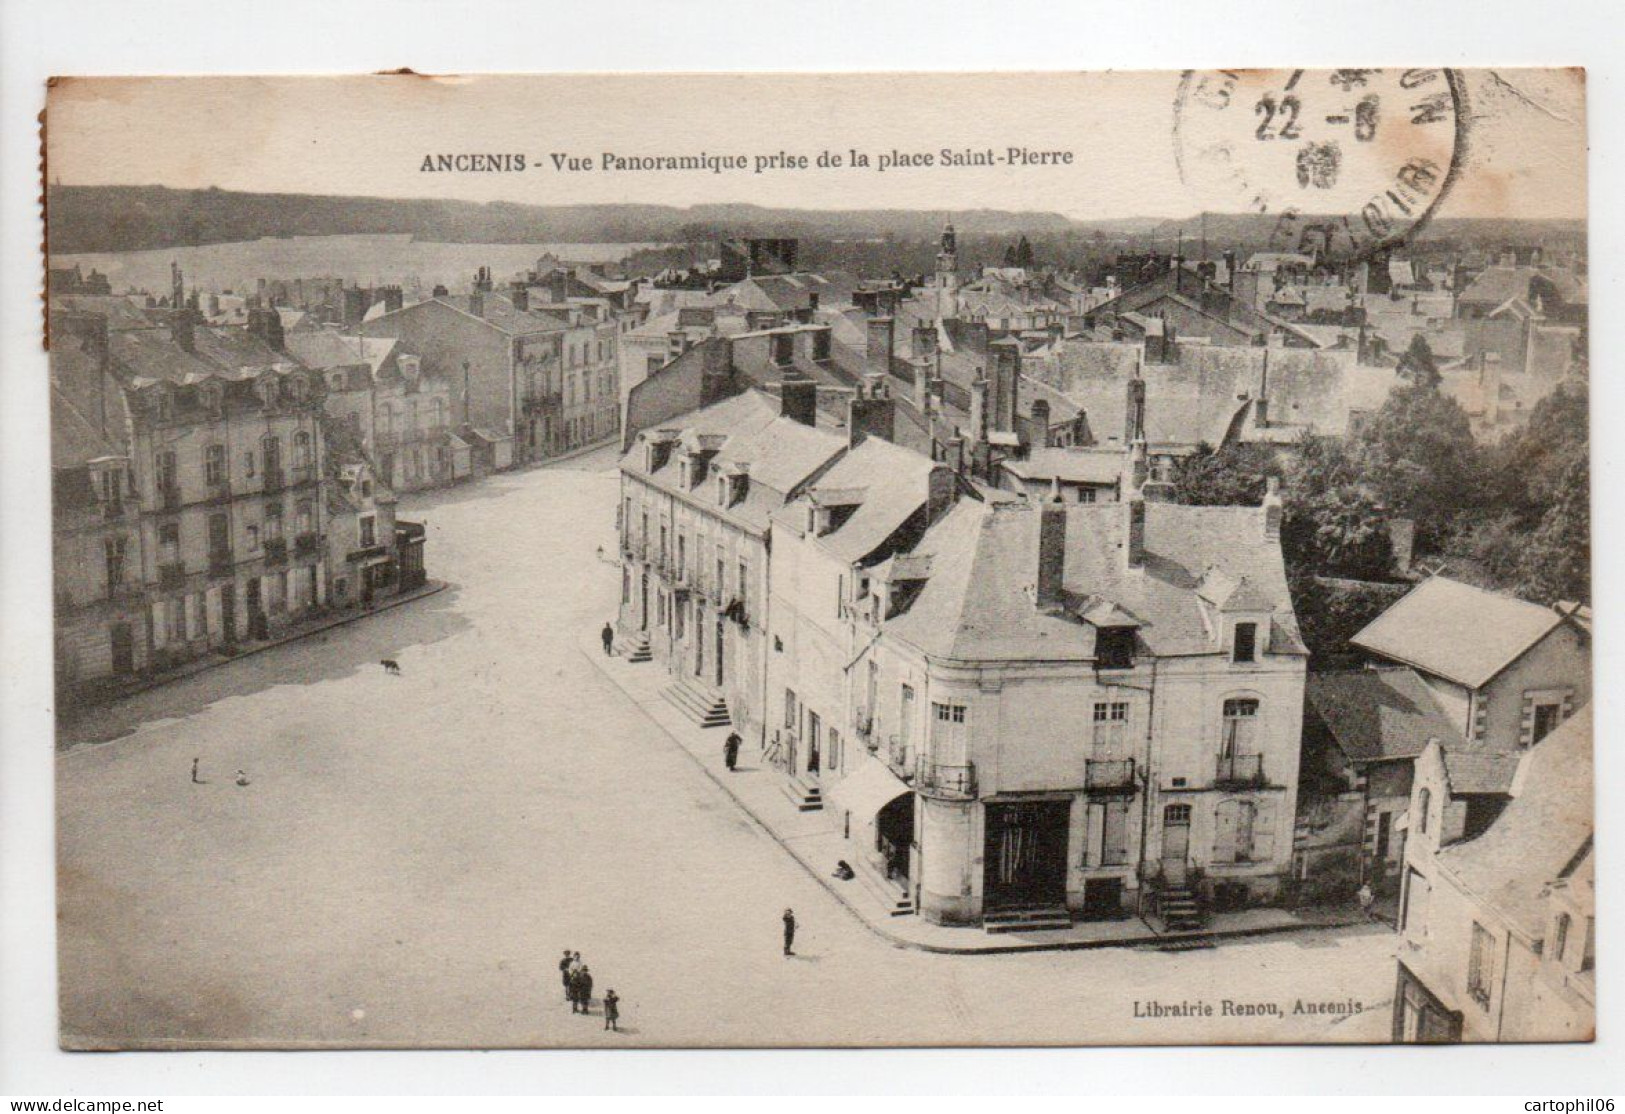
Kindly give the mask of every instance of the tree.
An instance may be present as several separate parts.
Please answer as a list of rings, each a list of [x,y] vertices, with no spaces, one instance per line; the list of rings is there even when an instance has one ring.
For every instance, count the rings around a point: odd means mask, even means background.
[[[1264,496],[1268,476],[1281,474],[1268,449],[1250,445],[1229,445],[1217,450],[1203,443],[1191,455],[1179,460],[1174,469],[1172,501],[1188,505],[1226,506],[1259,504]]]
[[[1289,566],[1317,575],[1362,579],[1384,579],[1391,573],[1392,555],[1388,532],[1388,517],[1365,479],[1360,454],[1338,439],[1308,435],[1301,439],[1283,491],[1283,550]]]
[[[1481,455],[1473,437],[1468,417],[1457,403],[1432,389],[1413,385],[1396,387],[1361,435],[1359,448],[1363,472],[1384,508],[1416,521],[1418,544],[1423,550],[1437,552],[1454,531],[1459,515],[1481,508]]]
[[[1441,384],[1442,378],[1430,346],[1423,333],[1417,332],[1413,336],[1407,351],[1398,361],[1397,370],[1401,378],[1408,380],[1413,386],[1434,390]]]

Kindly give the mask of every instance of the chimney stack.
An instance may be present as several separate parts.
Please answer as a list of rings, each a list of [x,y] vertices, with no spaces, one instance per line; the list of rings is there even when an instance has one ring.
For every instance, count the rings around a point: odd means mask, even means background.
[[[1001,432],[1015,432],[1017,428],[1016,419],[1019,409],[1019,381],[1022,358],[1021,342],[1012,337],[1004,337],[990,345],[992,356],[992,380],[989,391],[989,425],[991,430]]]
[[[867,323],[867,364],[870,369],[885,372],[890,371],[890,359],[894,351],[895,331],[895,319],[888,316],[870,318]]]
[[[1279,479],[1272,476],[1267,479],[1266,493],[1262,505],[1262,520],[1264,539],[1268,542],[1277,542],[1280,538],[1283,510],[1283,506],[1279,491]]]
[[[1041,611],[1059,610],[1064,604],[1063,590],[1067,523],[1067,509],[1062,503],[1044,502],[1040,506],[1037,573],[1035,589],[1035,603]]]
[[[972,384],[969,413],[970,429],[969,434],[972,444],[982,444],[986,442],[988,433],[987,418],[988,393],[989,385],[985,376],[979,374]]]
[[[932,323],[913,326],[911,333],[911,354],[915,360],[932,360],[938,351],[938,338],[936,326]]]
[[[1137,375],[1127,382],[1127,398],[1125,420],[1124,440],[1127,445],[1143,438],[1144,431],[1145,381]]]
[[[796,380],[786,379],[781,382],[781,416],[794,420],[808,426],[816,426],[817,383],[812,380]]]
[[[183,308],[173,314],[171,318],[171,334],[178,345],[184,350],[190,353],[195,351],[195,324],[193,316],[190,310]]]
[[[884,377],[879,373],[870,372],[858,387],[854,397],[849,401],[848,420],[850,446],[854,448],[870,435],[889,441],[895,440],[895,404],[885,386]]]
[[[1125,556],[1127,567],[1131,570],[1141,569],[1144,565],[1145,548],[1146,505],[1142,491],[1134,489],[1125,504],[1126,525]]]

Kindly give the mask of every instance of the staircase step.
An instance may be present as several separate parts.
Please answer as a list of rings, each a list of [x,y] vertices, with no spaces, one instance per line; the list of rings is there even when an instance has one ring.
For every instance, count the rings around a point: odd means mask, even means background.
[[[782,784],[783,791],[799,811],[806,812],[820,811],[824,808],[821,790],[817,785],[809,783],[798,777],[793,777]]]
[[[912,899],[901,885],[882,876],[877,869],[866,861],[861,861],[853,865],[856,879],[892,917],[912,915],[915,911]]]
[[[732,722],[725,699],[696,692],[679,681],[660,690],[664,698],[684,714],[686,718],[703,728],[727,726]]]
[[[1070,913],[1063,907],[1044,907],[1029,909],[999,911],[984,915],[983,927],[986,932],[993,934],[1028,931],[1039,931],[1071,928],[1073,922]]]

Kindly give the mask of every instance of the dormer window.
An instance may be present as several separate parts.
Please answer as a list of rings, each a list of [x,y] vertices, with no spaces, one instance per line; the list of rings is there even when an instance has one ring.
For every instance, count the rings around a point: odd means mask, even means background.
[[[1257,636],[1258,624],[1253,622],[1237,622],[1234,628],[1232,651],[1232,662],[1237,663],[1254,663],[1257,659]]]
[[[728,476],[718,475],[716,485],[717,505],[725,507],[730,504],[730,480]]]
[[[1135,629],[1128,626],[1100,627],[1096,633],[1095,664],[1097,669],[1128,669],[1134,667]]]

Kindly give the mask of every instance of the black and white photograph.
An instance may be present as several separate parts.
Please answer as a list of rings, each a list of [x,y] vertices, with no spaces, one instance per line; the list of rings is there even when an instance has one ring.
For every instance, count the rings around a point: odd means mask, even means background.
[[[1596,1039],[1587,104],[1584,69],[1397,67],[923,73],[56,77],[43,101],[41,341],[48,346],[58,1038],[63,1050],[828,1048],[1586,1042]]]

